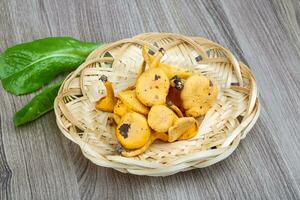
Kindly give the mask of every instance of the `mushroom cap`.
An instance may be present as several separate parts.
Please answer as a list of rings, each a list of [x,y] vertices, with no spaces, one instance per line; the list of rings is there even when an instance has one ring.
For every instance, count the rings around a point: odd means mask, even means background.
[[[180,78],[185,79],[192,75],[192,71],[189,70],[185,68],[172,66],[167,64],[160,63],[159,66],[167,75],[169,79],[175,76],[178,76]]]
[[[167,132],[170,126],[171,127],[173,124],[175,119],[177,119],[177,117],[176,115],[171,109],[164,105],[154,105],[150,110],[148,114],[148,123],[151,128],[155,131],[160,132]]]
[[[118,95],[122,102],[130,109],[136,112],[138,112],[145,115],[149,112],[149,108],[144,105],[137,99],[136,92],[135,90],[127,90],[120,92]]]
[[[193,127],[193,126],[196,122],[195,118],[191,117],[182,117],[184,118],[179,118],[174,124],[174,125],[169,128],[168,133],[169,137],[168,140],[169,142],[173,142],[179,138],[186,132],[191,128]]]
[[[147,119],[142,115],[136,112],[129,112],[122,117],[116,129],[116,136],[118,140],[124,148],[129,149],[135,149],[140,148],[145,145],[150,137],[151,131],[147,123]]]
[[[218,91],[217,86],[210,81],[207,77],[200,75],[193,75],[186,80],[183,90],[181,92],[181,97],[184,109],[187,116],[198,117],[204,115],[215,102],[217,97]]]
[[[158,68],[151,68],[144,72],[138,79],[136,85],[136,93],[137,97],[144,105],[149,106],[164,104],[166,101],[166,99],[170,85],[169,80],[167,76],[162,69]]]
[[[192,127],[190,128],[183,134],[179,137],[179,140],[187,140],[193,138],[197,133],[199,126],[199,124],[197,120],[196,120]]]
[[[125,115],[129,110],[127,106],[119,99],[118,98],[116,105],[114,107],[114,111],[113,109],[114,114],[115,114],[121,117]]]
[[[117,99],[113,97],[112,98],[106,97],[101,98],[99,101],[96,102],[96,109],[107,112],[113,112],[115,104],[116,104],[117,100]]]
[[[158,66],[160,68],[165,72],[169,79],[170,79],[175,76],[177,76],[181,78],[185,79],[192,75],[193,72],[191,70],[181,67],[172,66],[168,64],[163,63],[159,63]],[[155,57],[154,55],[143,53],[147,55],[145,56],[148,62],[148,63],[152,63],[154,61]],[[143,47],[146,48],[144,51],[147,52],[148,47]]]

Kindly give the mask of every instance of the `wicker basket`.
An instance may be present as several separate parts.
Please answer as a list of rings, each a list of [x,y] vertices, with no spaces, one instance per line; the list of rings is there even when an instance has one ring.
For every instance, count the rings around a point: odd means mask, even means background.
[[[122,172],[140,175],[157,176],[167,176],[182,171],[209,166],[226,158],[233,152],[255,123],[259,115],[260,107],[256,82],[251,72],[247,66],[239,61],[225,48],[209,40],[198,37],[188,37],[171,33],[146,33],[135,37],[118,41],[101,47],[92,52],[83,64],[66,78],[55,101],[55,111],[59,128],[65,136],[80,146],[85,157],[86,157],[99,166],[110,167]],[[117,93],[133,84],[143,60],[140,48],[145,44],[149,45],[152,50],[157,51],[161,46],[166,50],[161,62],[192,69],[207,76],[218,83],[219,93],[217,102],[201,120],[201,124],[198,133],[195,137],[189,140],[168,143],[156,142],[144,153],[131,159],[119,155],[115,150],[117,142],[115,135],[115,129],[110,122],[109,114],[95,109],[95,102],[105,94],[104,86],[100,84],[99,77],[104,74],[109,77]]]

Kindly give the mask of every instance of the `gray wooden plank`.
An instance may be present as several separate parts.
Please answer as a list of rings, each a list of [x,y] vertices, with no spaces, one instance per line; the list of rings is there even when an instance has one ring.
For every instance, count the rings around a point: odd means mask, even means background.
[[[244,55],[256,76],[261,91],[262,107],[262,119],[265,119],[266,126],[271,130],[272,138],[277,145],[286,163],[289,167],[298,184],[300,184],[300,161],[300,148],[297,147],[300,141],[299,131],[300,127],[299,121],[300,113],[299,106],[300,108],[300,70],[299,66],[300,60],[300,55],[297,49],[300,47],[300,41],[295,39],[297,36],[291,32],[288,35],[289,29],[288,23],[279,20],[271,5],[271,2],[261,1],[251,1],[244,5],[237,5],[234,1],[226,2],[225,10],[228,10],[229,15],[236,34],[244,51]],[[280,11],[279,5],[276,12]],[[242,9],[244,12],[237,12]],[[283,0],[280,4],[285,4]],[[246,5],[247,9],[242,8]],[[296,25],[293,29],[297,29]],[[299,34],[299,26],[297,31]]]
[[[7,161],[7,157],[4,146],[3,133],[3,126],[4,122],[3,117],[4,113],[1,112],[0,119],[0,176],[0,183],[1,187],[0,192],[0,199],[7,199],[11,198],[11,182],[12,172],[9,166]],[[11,40],[13,39],[9,33],[11,29],[12,28],[8,25],[10,22],[9,13],[5,12],[7,8],[7,6],[6,2],[0,1],[0,13],[3,13],[1,17],[0,18],[0,28],[1,26],[0,32],[0,46],[3,47],[7,46],[7,40]],[[0,91],[1,97],[2,97],[3,90]],[[1,105],[1,110],[3,110],[3,108]],[[1,31],[1,30],[5,30],[4,29],[8,31]]]
[[[55,123],[55,118],[53,113],[47,115],[42,119],[35,123],[19,128],[14,127],[12,121],[13,113],[28,101],[33,95],[18,97],[8,94],[1,89],[0,93],[1,103],[1,137],[4,144],[0,146],[6,150],[4,151],[9,169],[13,173],[11,177],[4,173],[2,177],[8,177],[9,185],[1,184],[6,189],[7,199],[79,199],[78,187],[73,167],[68,160],[71,155],[66,155],[62,145],[61,135]],[[1,16],[2,24],[0,37],[4,44],[0,46],[2,50],[9,45],[30,40],[37,38],[49,36],[51,34],[49,29],[40,16],[40,6],[38,2],[14,1],[2,2],[5,15]]]
[[[299,199],[300,176],[299,171],[299,125],[296,121],[299,117],[299,60],[299,20],[300,6],[298,1],[218,1],[113,1],[60,1],[56,0],[34,1],[13,1],[0,1],[0,46],[2,50],[12,44],[50,35],[69,35],[85,40],[95,41],[100,40],[108,42],[150,31],[173,32],[190,35],[199,35],[215,40],[228,48],[241,59],[250,65],[256,76],[260,87],[263,107],[261,116],[257,124],[233,155],[224,161],[208,168],[191,171],[164,178],[142,177],[119,173],[111,169],[98,167],[83,157],[80,149],[61,135],[55,124],[54,114],[50,113],[38,121],[20,128],[13,127],[12,122],[13,113],[28,101],[32,95],[19,97],[12,96],[0,90],[1,105],[0,166],[1,199],[28,199],[32,198],[61,199],[214,199]]]

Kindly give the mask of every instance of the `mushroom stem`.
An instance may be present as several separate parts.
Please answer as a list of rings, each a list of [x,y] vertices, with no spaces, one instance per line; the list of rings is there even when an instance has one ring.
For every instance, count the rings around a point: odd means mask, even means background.
[[[140,67],[137,77],[137,78],[144,72],[146,67],[146,63],[145,60],[144,60]]]
[[[106,81],[104,84],[106,89],[107,97],[107,98],[114,99],[115,97],[114,96],[114,92],[113,87],[111,83],[112,82]]]
[[[183,117],[183,114],[179,108],[174,104],[172,103],[174,102],[169,101],[168,103],[168,107],[174,112],[175,112],[178,117]]]
[[[149,68],[153,68],[160,67],[167,75],[169,79],[170,79],[176,75],[180,78],[186,79],[187,78],[192,75],[192,72],[189,70],[183,68],[175,67],[174,67],[170,65],[161,63],[160,61],[162,57],[164,54],[164,50],[162,47],[155,55],[151,55],[147,52],[149,52],[149,46],[145,45],[142,49],[142,54],[145,61],[149,66]]]
[[[148,64],[150,64],[151,63],[150,56],[148,53],[149,49],[150,48],[146,45],[144,45],[142,49],[142,55],[144,59],[144,61]]]
[[[153,68],[159,67],[160,63],[160,61],[162,57],[164,54],[164,50],[165,49],[161,48],[159,50],[154,56],[150,55],[149,54],[149,46],[145,45],[142,50],[142,54],[145,61],[149,66],[150,69]]]
[[[137,76],[136,80],[133,86],[130,86],[128,89],[127,87],[128,90],[133,89],[135,88],[138,78],[144,73],[146,66],[146,62],[144,57],[144,60],[141,65],[138,73]]]
[[[151,64],[150,62],[149,68],[156,68],[160,66],[160,61],[163,55],[164,55],[163,52],[164,51],[158,51],[155,55],[153,60],[152,58],[152,62],[150,58],[150,60]]]
[[[116,104],[117,100],[115,96],[114,97],[114,92],[112,84],[108,81],[106,76],[102,75],[100,79],[100,80],[104,82],[104,87],[105,85],[107,96],[103,98],[96,102],[96,108],[102,111],[111,112],[113,112],[115,104]]]

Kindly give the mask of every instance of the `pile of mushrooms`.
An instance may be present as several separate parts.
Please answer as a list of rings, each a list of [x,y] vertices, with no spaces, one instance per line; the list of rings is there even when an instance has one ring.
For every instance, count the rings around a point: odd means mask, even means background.
[[[158,52],[153,55],[149,53],[149,48],[144,45],[142,52],[144,60],[135,85],[119,93],[116,97],[111,83],[106,76],[101,76],[100,80],[104,83],[107,95],[96,102],[96,108],[99,110],[112,113],[114,121],[117,125],[116,130],[116,138],[120,144],[117,149],[123,156],[130,157],[136,156],[146,151],[155,140],[160,140],[164,142],[173,142],[177,140],[186,140],[194,137],[198,130],[199,124],[196,118],[203,116],[215,102],[217,97],[218,91],[216,84],[214,84],[206,77],[185,69],[176,67],[159,62],[164,53],[162,47]],[[146,65],[149,65],[146,71]]]

